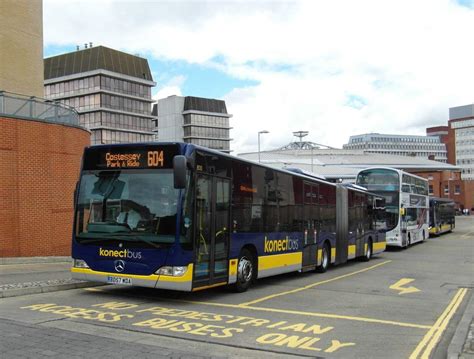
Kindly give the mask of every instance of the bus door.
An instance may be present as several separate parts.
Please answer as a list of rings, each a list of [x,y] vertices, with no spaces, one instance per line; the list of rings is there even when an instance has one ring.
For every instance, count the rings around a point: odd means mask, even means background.
[[[314,268],[317,264],[317,251],[318,247],[317,242],[319,227],[318,229],[319,219],[319,185],[304,182],[304,187],[304,228],[302,268],[309,267]]]
[[[339,264],[347,262],[348,256],[348,251],[349,239],[348,235],[349,230],[348,215],[348,189],[341,184],[338,184],[336,190],[336,260],[335,264]]]
[[[220,283],[226,283],[228,279],[229,226],[230,210],[230,179],[216,177],[203,174],[198,174],[196,184],[196,196],[195,219],[196,226],[195,245],[195,266],[193,280],[193,288],[209,286]]]

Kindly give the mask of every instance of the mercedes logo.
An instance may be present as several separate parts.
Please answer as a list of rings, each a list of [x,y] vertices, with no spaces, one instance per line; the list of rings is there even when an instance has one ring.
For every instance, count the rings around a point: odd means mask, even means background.
[[[118,272],[123,272],[123,271],[125,267],[125,262],[122,260],[116,260],[114,263],[115,270]]]

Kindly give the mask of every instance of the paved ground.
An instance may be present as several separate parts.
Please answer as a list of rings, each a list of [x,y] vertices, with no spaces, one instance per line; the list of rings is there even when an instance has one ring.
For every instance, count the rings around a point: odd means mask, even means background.
[[[58,329],[34,326],[7,320],[0,320],[0,331],[2,335],[0,351],[2,358],[66,358],[70,359],[83,358],[100,358],[105,359],[128,358],[154,358],[158,359],[165,358],[220,358],[217,356],[200,355],[182,350],[170,350],[162,347],[137,343],[132,343],[88,334],[74,333],[72,336],[70,332]]]
[[[138,357],[150,355],[157,346],[171,356],[179,348],[190,355],[240,357],[287,357],[291,355],[304,356],[377,358],[381,357],[444,358],[448,355],[448,345],[452,353],[461,352],[463,358],[473,358],[472,329],[472,299],[474,260],[474,218],[458,218],[458,225],[454,233],[434,238],[405,250],[389,250],[368,263],[353,262],[332,269],[324,274],[291,274],[262,280],[247,293],[237,294],[221,289],[192,293],[181,293],[130,287],[108,286],[0,299],[0,330],[12,333],[26,331],[25,337],[41,337],[43,331],[56,339],[61,332],[66,338],[78,338],[78,343],[71,343],[72,352],[95,336],[102,345],[95,349],[107,353],[118,347],[129,349]],[[17,341],[0,336],[0,356],[15,357],[27,348]],[[46,345],[44,349],[52,356],[61,357],[62,352]],[[4,341],[9,343],[9,352],[2,352]],[[43,338],[37,342],[39,346],[47,341]],[[464,331],[458,323],[467,323]],[[138,343],[152,346],[142,348]],[[459,342],[457,350],[453,342]],[[464,311],[470,315],[462,317]]]
[[[24,263],[6,264],[0,266],[0,287],[10,284],[34,282],[52,280],[63,280],[72,279],[69,270],[71,266],[71,260],[67,261],[54,263]]]
[[[49,292],[61,290],[72,289],[94,286],[98,284],[72,279],[70,274],[71,260],[69,257],[36,257],[34,258],[4,258],[0,263],[0,298]]]

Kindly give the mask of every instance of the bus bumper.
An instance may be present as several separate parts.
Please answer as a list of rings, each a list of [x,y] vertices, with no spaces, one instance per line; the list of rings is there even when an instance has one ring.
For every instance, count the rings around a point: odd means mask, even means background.
[[[395,247],[403,247],[401,238],[397,236],[387,236],[386,239],[386,246]]]
[[[138,286],[152,288],[164,289],[182,291],[192,291],[192,284],[193,266],[191,263],[183,276],[177,277],[165,275],[158,275],[154,274],[146,276],[147,275],[138,275],[118,273],[114,273],[95,271],[88,268],[71,268],[71,274],[73,279],[96,282],[107,284],[114,284],[130,286]]]

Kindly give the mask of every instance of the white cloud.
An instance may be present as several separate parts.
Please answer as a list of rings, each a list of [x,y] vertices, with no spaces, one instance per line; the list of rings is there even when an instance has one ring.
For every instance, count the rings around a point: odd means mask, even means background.
[[[182,93],[180,87],[176,86],[165,86],[157,92],[157,94],[152,98],[156,100],[165,98],[171,96],[175,95],[178,96],[182,96]]]
[[[342,146],[350,135],[368,132],[424,134],[426,126],[447,123],[448,108],[473,102],[472,85],[474,78],[474,49],[471,45],[471,36],[474,32],[474,11],[451,0],[387,1],[366,0],[352,1],[236,1],[230,2],[202,1],[84,1],[80,2],[44,0],[45,44],[81,44],[89,41],[162,59],[181,60],[216,67],[235,77],[256,80],[258,85],[234,90],[224,96],[229,110],[234,116],[232,122],[233,149],[236,153],[255,150],[258,130],[265,129],[272,133],[262,136],[262,147],[277,147],[290,142],[294,130],[309,130],[308,140],[334,146]],[[180,90],[182,83],[161,85],[160,96]]]
[[[174,95],[178,96],[182,96],[181,88],[186,79],[185,76],[180,75],[172,78],[163,84],[160,80],[158,87],[158,91],[152,98],[156,100],[168,97]]]

